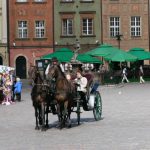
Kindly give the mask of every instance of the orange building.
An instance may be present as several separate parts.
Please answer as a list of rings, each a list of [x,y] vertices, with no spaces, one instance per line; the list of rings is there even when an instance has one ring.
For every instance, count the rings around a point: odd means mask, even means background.
[[[53,52],[53,0],[8,0],[9,4],[9,23],[9,31],[8,29],[9,35],[8,41],[9,45],[9,58],[10,66],[12,66],[16,68],[16,75],[21,77],[22,78],[27,78],[28,74],[27,73],[29,68],[31,64],[33,65],[35,64],[35,60],[39,59],[42,55],[47,54],[51,52]]]
[[[103,32],[103,43],[109,43],[113,45],[122,48],[120,49],[128,50],[134,47],[141,47],[149,51],[149,41],[148,12],[148,0],[103,0],[102,3],[102,12]]]

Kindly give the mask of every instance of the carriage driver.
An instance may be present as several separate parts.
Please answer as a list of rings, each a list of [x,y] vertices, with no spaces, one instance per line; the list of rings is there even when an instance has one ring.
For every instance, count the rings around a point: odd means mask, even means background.
[[[63,68],[62,64],[59,64],[58,59],[55,57],[53,57],[51,61],[51,64],[48,64],[48,65],[45,71],[45,75],[47,76],[49,71],[49,68],[53,65],[59,65],[62,71],[63,72],[64,72],[64,68]],[[52,113],[55,114],[57,114],[56,107],[55,109],[55,104],[51,104]],[[54,96],[54,95],[53,94],[53,96]]]
[[[85,95],[86,97],[87,87],[87,82],[88,84],[87,78],[82,76],[82,74],[81,70],[77,70],[76,74],[77,78],[73,81],[75,81],[75,84],[77,84],[77,91],[79,94],[81,98],[82,101],[83,99],[83,109],[85,110],[89,109],[87,107],[86,99]]]
[[[57,58],[55,57],[54,57],[51,59],[52,65],[58,65],[59,64],[60,66],[62,72],[64,72],[64,68],[61,63],[60,65]],[[51,64],[48,64],[48,65],[45,71],[45,75],[48,75],[49,67],[50,69]]]

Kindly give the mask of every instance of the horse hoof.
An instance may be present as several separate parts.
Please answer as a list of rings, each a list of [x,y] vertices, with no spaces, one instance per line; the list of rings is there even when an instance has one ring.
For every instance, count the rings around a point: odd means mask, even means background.
[[[67,127],[70,128],[71,128],[71,120],[68,120]]]
[[[47,128],[43,127],[42,126],[41,131],[46,131],[46,129]]]
[[[48,123],[46,126],[45,124],[45,128],[47,128],[48,130],[49,126]]]
[[[37,125],[35,128],[35,130],[39,130],[40,129]]]
[[[56,128],[60,129],[60,131],[63,127],[64,126],[60,123],[58,124],[57,124]]]
[[[68,128],[71,128],[73,126],[70,124],[69,123]]]

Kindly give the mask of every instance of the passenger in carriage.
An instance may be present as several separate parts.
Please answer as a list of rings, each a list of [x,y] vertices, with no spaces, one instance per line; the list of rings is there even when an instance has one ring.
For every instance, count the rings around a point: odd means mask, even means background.
[[[77,78],[74,80],[76,85],[77,85],[77,92],[78,92],[80,96],[82,101],[83,101],[83,109],[85,110],[89,109],[87,107],[86,97],[87,87],[87,82],[88,84],[87,78],[82,76],[82,74],[81,70],[77,70],[76,74]]]

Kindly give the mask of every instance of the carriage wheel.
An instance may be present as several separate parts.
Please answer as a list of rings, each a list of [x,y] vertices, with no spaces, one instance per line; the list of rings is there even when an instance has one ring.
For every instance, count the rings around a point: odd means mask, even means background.
[[[80,123],[80,100],[77,100],[77,112],[76,110],[77,116],[77,120],[79,126]]]
[[[96,121],[100,120],[101,119],[102,111],[102,102],[100,94],[97,90],[94,94],[95,98],[94,106],[93,111],[94,117]]]

